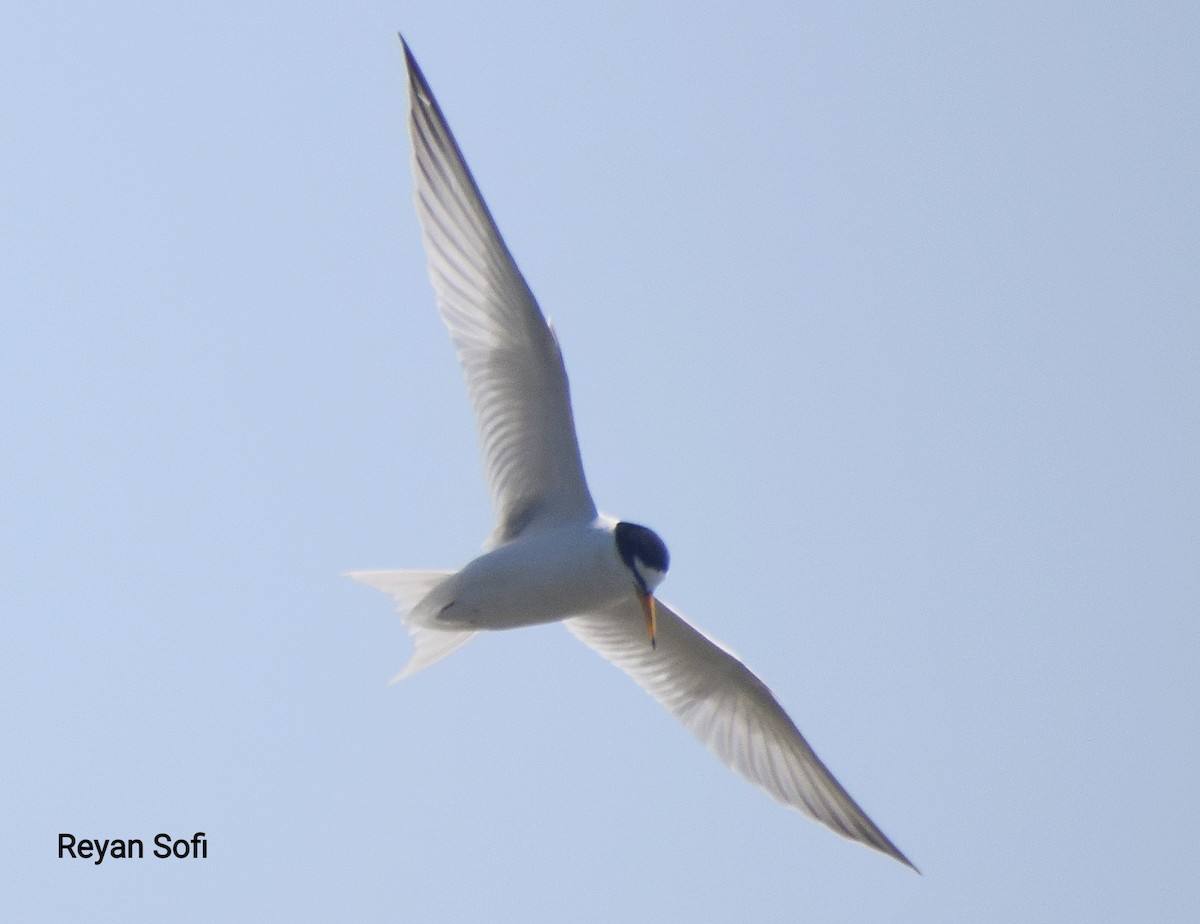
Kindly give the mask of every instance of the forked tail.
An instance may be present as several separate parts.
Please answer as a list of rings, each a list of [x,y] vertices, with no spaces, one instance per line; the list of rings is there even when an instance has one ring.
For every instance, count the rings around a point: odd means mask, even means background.
[[[398,614],[411,635],[415,649],[409,661],[389,682],[393,684],[412,675],[444,658],[467,642],[477,632],[435,629],[416,623],[409,618],[413,608],[442,581],[453,573],[449,571],[416,570],[351,571],[345,576],[388,594],[395,600]]]

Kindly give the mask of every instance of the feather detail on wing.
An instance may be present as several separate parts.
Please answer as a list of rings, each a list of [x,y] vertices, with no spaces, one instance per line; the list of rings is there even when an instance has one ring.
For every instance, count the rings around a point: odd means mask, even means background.
[[[817,756],[767,687],[735,656],[682,619],[660,601],[657,608],[657,647],[649,646],[641,608],[631,596],[630,602],[607,612],[577,616],[564,621],[579,639],[631,676],[726,764],[782,803],[800,811],[847,838],[868,845],[916,869],[851,798]]]
[[[596,511],[585,481],[573,420],[567,378],[558,342],[507,248],[432,93],[406,44],[415,199],[440,314],[450,331],[475,413],[486,478],[498,523],[489,545],[501,545],[534,524],[554,524],[595,517]]]

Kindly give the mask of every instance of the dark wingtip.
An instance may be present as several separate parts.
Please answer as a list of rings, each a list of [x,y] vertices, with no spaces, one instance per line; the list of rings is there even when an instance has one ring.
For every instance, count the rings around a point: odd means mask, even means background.
[[[404,52],[410,86],[414,91],[419,91],[418,95],[432,98],[432,94],[424,75],[411,49],[402,33],[397,33]]]
[[[921,870],[905,855],[889,841],[887,841],[887,849],[882,849],[882,852],[886,853],[890,856],[910,869],[919,876],[923,876]]]
[[[398,31],[397,36],[400,42],[405,56],[406,64],[410,72],[415,71],[419,73],[419,69],[411,49],[403,34]]]

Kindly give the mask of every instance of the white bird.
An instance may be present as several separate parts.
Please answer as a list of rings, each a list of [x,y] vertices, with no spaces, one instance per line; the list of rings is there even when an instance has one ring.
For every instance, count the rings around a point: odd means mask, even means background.
[[[348,576],[392,595],[415,644],[414,654],[393,682],[418,672],[461,646],[478,632],[561,620],[582,641],[626,672],[731,768],[781,802],[822,823],[840,835],[872,847],[916,869],[852,799],[823,764],[763,682],[723,646],[700,632],[653,595],[669,568],[668,549],[653,530],[598,513],[586,483],[574,428],[567,377],[557,339],[507,248],[411,50],[401,37],[407,63],[416,205],[440,314],[451,334],[477,420],[484,470],[498,522],[481,555],[458,571],[360,571]]]

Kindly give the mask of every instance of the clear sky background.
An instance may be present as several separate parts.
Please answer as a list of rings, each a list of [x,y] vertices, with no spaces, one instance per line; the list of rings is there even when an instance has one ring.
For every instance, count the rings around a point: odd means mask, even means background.
[[[459,3],[30,3],[7,12],[0,39],[0,877],[8,920],[147,919],[1004,922],[1194,920],[1200,899],[1200,56],[1200,16],[1194,3]],[[411,198],[401,28],[424,67],[510,244],[564,345],[588,479],[602,508],[659,530],[674,556],[662,596],[739,652],[772,687],[834,773],[925,874],[921,877],[782,808],[721,766],[627,679],[555,625],[484,638],[398,688],[384,685],[411,649],[387,598],[338,576],[352,568],[459,566],[475,555],[491,524],[465,391],[432,295]],[[207,861],[60,862],[55,838],[187,836],[207,832]]]

